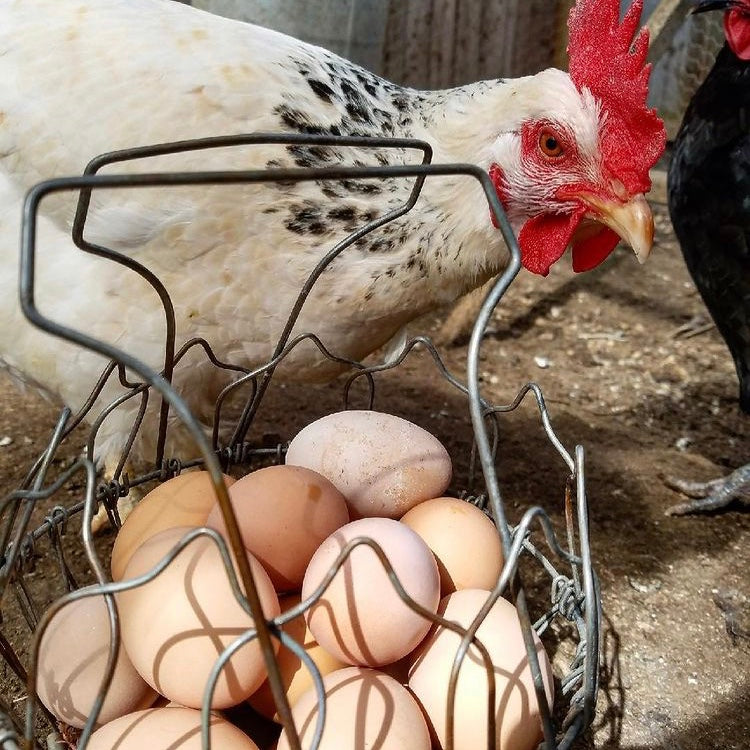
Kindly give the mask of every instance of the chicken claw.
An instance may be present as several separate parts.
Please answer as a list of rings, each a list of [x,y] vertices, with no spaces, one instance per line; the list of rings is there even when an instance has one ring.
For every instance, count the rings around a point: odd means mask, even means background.
[[[684,340],[698,336],[708,332],[714,329],[715,325],[712,319],[704,315],[698,314],[674,330],[671,335],[671,338],[677,340],[677,339]]]
[[[750,503],[750,463],[737,469],[726,477],[713,480],[704,483],[694,482],[668,477],[664,479],[665,485],[693,499],[689,501],[672,506],[664,512],[668,515],[677,516],[708,512],[727,508],[731,503],[737,500],[746,503]]]

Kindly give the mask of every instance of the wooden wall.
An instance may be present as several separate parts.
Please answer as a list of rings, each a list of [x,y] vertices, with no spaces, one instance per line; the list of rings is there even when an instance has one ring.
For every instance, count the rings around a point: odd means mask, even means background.
[[[350,55],[375,72],[401,84],[422,88],[442,88],[487,78],[508,77],[530,74],[552,65],[565,67],[565,23],[572,0],[277,0],[192,0],[177,0],[220,14],[270,26],[344,54],[363,46],[383,45],[377,54],[368,47],[366,56]],[[350,17],[350,23],[341,23],[337,29],[311,20],[317,16],[328,20],[336,6],[341,18]],[[368,26],[378,15],[383,19],[384,29]],[[356,39],[345,40],[346,33],[356,34]]]
[[[382,72],[385,77],[400,83],[420,88],[442,88],[487,78],[508,77],[530,74],[561,62],[559,52],[564,46],[564,33],[567,10],[571,3],[566,0],[411,0],[406,2],[390,1],[386,30]]]

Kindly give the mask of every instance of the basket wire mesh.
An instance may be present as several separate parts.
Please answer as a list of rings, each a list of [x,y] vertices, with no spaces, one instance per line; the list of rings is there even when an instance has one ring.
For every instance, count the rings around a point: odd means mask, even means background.
[[[282,630],[283,625],[306,611],[321,595],[354,547],[367,544],[379,558],[400,598],[424,617],[456,632],[462,638],[449,682],[446,750],[453,750],[453,709],[459,668],[471,645],[482,653],[490,691],[488,699],[488,750],[495,746],[494,674],[490,657],[475,635],[484,617],[500,596],[510,597],[518,609],[542,721],[545,749],[565,750],[592,723],[596,701],[599,651],[600,598],[590,552],[583,449],[569,453],[555,434],[540,388],[529,382],[509,405],[491,405],[481,396],[479,367],[482,339],[493,312],[521,267],[518,245],[490,179],[483,170],[471,164],[433,164],[429,143],[408,139],[278,134],[252,134],[191,140],[112,152],[93,159],[81,176],[44,180],[29,191],[24,205],[21,247],[20,301],[26,318],[41,330],[99,353],[111,361],[78,414],[63,410],[50,441],[18,489],[7,494],[0,507],[0,655],[27,688],[25,728],[12,707],[0,703],[0,749],[40,747],[35,715],[40,711],[56,730],[56,722],[35,696],[39,642],[53,615],[69,602],[87,596],[104,595],[110,617],[110,654],[101,690],[77,742],[83,749],[93,730],[112,677],[121,639],[115,594],[144,584],[159,575],[189,543],[207,536],[220,552],[234,596],[257,626],[236,639],[218,658],[205,689],[202,711],[202,747],[211,748],[209,724],[211,698],[223,665],[245,642],[259,640],[280,719],[294,750],[301,748],[272,647],[273,638],[295,653],[311,674],[318,697],[318,718],[311,749],[318,747],[326,717],[322,675],[302,647]],[[467,499],[485,508],[498,529],[504,555],[504,570],[483,607],[468,630],[427,610],[408,597],[382,549],[370,538],[353,539],[343,550],[317,590],[297,606],[268,622],[264,616],[221,471],[262,459],[283,461],[283,444],[257,446],[245,439],[279,362],[304,341],[312,342],[325,357],[342,362],[353,370],[344,383],[344,407],[349,409],[352,384],[363,379],[368,389],[368,409],[374,404],[376,375],[399,366],[415,349],[429,352],[440,375],[467,399],[475,442],[471,449],[469,486],[473,487],[478,464],[485,490],[473,494],[467,489]],[[204,338],[190,339],[177,350],[175,312],[169,293],[154,273],[130,257],[85,240],[84,232],[93,190],[310,181],[407,179],[415,180],[408,199],[400,206],[359,227],[325,253],[301,289],[270,360],[255,369],[221,361]],[[335,257],[370,232],[409,212],[416,205],[425,180],[460,174],[478,181],[510,252],[510,262],[489,291],[474,326],[468,348],[466,385],[451,373],[428,337],[421,336],[408,340],[397,355],[373,367],[335,356],[312,331],[292,337],[293,326],[314,284]],[[35,303],[36,225],[40,204],[47,195],[78,190],[79,197],[72,235],[77,247],[137,273],[150,284],[162,302],[166,327],[163,369],[157,373],[132,354],[44,316]],[[207,469],[227,528],[227,539],[207,527],[190,531],[154,569],[141,577],[113,583],[108,579],[90,528],[97,506],[103,504],[115,528],[120,525],[116,502],[136,486],[167,479],[194,465]],[[540,506],[528,508],[515,528],[508,523],[496,468],[500,441],[498,415],[516,410],[527,397],[534,399],[546,435],[569,471],[564,497],[567,532],[564,544],[558,542],[550,517]],[[135,159],[190,151],[260,144],[410,149],[422,154],[420,165],[349,166],[228,171],[99,174],[104,166]],[[170,382],[183,357],[192,349],[201,351],[213,366],[237,374],[216,400],[212,433],[208,436]],[[577,651],[560,685],[568,703],[567,714],[557,730],[549,710],[532,630],[542,633],[558,617],[575,625]],[[141,399],[130,437],[110,482],[98,482],[93,456],[97,431],[107,415],[130,399]],[[44,538],[49,541],[66,593],[40,613],[25,577]],[[128,453],[141,427],[152,393],[161,397],[158,441],[152,470],[133,478],[123,473]],[[525,554],[551,577],[551,607],[532,624],[518,563]],[[31,650],[26,665],[2,630],[2,605],[11,587],[31,631]],[[81,514],[81,543],[96,583],[80,589],[60,542],[70,518]],[[47,481],[58,447],[87,416],[91,424],[85,455],[55,478]],[[82,474],[86,483],[82,502],[56,505],[39,528],[28,530],[35,504],[54,500],[66,484]],[[199,456],[164,458],[169,415],[176,415],[193,438]],[[227,399],[242,389],[250,389],[229,441],[223,445],[218,431]],[[91,420],[93,407],[108,381],[116,376],[126,392]],[[529,538],[535,525],[541,529],[552,556],[542,552]],[[130,382],[127,371],[137,374],[141,381]],[[557,571],[562,563],[570,574]]]

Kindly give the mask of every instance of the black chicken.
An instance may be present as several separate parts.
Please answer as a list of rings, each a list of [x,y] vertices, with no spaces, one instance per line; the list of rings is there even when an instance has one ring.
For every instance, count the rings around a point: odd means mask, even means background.
[[[675,141],[668,181],[670,215],[689,271],[734,359],[740,385],[739,408],[750,415],[750,0],[703,0],[694,8],[693,13],[723,9],[726,41],[712,69],[690,103]],[[673,515],[717,509],[750,495],[750,467],[748,463],[725,478],[702,484],[670,480],[670,485],[695,499],[669,509]]]

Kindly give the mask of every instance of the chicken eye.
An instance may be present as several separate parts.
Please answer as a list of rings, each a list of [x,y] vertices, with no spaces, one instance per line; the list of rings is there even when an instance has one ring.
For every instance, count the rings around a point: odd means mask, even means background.
[[[545,129],[540,132],[539,139],[539,147],[543,154],[549,157],[559,157],[565,152],[560,142],[555,133],[547,129]]]

